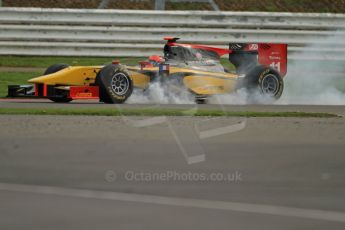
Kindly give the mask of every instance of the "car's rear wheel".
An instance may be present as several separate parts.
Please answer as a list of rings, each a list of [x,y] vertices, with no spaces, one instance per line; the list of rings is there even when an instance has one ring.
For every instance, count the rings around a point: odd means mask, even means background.
[[[282,78],[278,72],[276,70],[269,67],[263,66],[257,66],[254,68],[247,74],[246,75],[244,79],[244,87],[248,89],[250,92],[259,91],[259,93],[265,96],[276,100],[280,98],[282,94],[284,86],[284,83]]]
[[[47,68],[43,75],[47,75],[50,74],[55,73],[68,67],[70,66],[67,64],[60,63],[58,64],[54,64]],[[68,97],[66,96],[68,95],[60,94],[62,95],[58,95],[50,96],[47,98],[54,102],[61,103],[67,103],[71,101],[72,101],[72,99]]]
[[[105,103],[109,103],[116,104],[123,103],[129,98],[133,91],[133,83],[127,70],[127,69],[120,65],[115,64],[111,64],[102,68],[97,75],[95,83],[99,86],[99,96],[101,101]]]

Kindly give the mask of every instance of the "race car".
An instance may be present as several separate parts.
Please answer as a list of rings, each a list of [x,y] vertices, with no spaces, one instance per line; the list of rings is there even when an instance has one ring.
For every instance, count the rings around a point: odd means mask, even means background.
[[[66,64],[56,64],[49,67],[43,75],[29,80],[34,85],[8,85],[8,97],[44,97],[56,102],[68,102],[78,99],[97,99],[105,103],[124,103],[131,95],[134,88],[145,90],[153,83],[158,81],[175,89],[189,91],[194,95],[197,103],[205,103],[210,96],[230,93],[245,87],[250,93],[255,91],[274,99],[279,99],[282,94],[284,85],[283,78],[287,72],[287,44],[257,43],[230,43],[228,49],[201,45],[178,43],[179,38],[171,37],[165,37],[166,43],[163,49],[163,56],[151,56],[145,61],[140,62],[138,66],[127,66],[115,61],[105,66],[70,66]],[[235,67],[235,71],[231,72],[221,65],[220,60],[223,55],[228,55],[228,60]]]

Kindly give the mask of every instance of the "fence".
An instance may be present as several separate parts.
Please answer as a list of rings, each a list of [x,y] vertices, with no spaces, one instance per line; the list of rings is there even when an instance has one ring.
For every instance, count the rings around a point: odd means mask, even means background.
[[[30,8],[0,8],[0,55],[49,55],[72,56],[146,56],[152,54],[160,54],[163,43],[162,37],[171,36],[181,37],[185,42],[202,43],[225,47],[230,42],[285,42],[289,44],[289,59],[345,60],[345,14],[282,13],[232,12],[170,11],[145,11],[90,9],[52,9]]]

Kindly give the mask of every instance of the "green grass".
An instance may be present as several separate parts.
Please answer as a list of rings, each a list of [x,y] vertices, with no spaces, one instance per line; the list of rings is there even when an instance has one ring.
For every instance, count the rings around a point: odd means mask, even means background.
[[[0,56],[0,67],[33,67],[44,68],[44,69],[53,64],[60,63],[66,63],[72,65],[104,65],[109,63],[114,60],[119,60],[121,63],[129,65],[137,65],[139,61],[147,59],[147,57],[63,57],[49,56],[45,57],[35,56]],[[326,60],[321,63],[327,69],[336,69],[334,70],[342,69],[343,61],[328,61]],[[234,67],[225,57],[220,60],[222,65],[223,65],[230,69],[234,69]],[[311,60],[304,60],[302,66],[306,66],[311,68],[315,65],[315,61]]]
[[[190,3],[186,2],[182,3],[177,3],[167,2],[166,7],[167,8],[170,10],[213,10],[213,8],[209,5],[211,4],[205,3],[197,3],[199,4],[194,3]]]
[[[104,65],[108,64],[113,60],[118,60],[122,63],[128,65],[138,65],[138,62],[146,59],[146,57],[127,57],[117,58],[105,57],[107,58],[99,57],[54,57],[50,56],[46,57],[30,56],[0,56],[0,67],[31,67],[46,68],[53,64],[60,63],[64,63],[72,65],[82,65],[80,66],[89,65]],[[228,68],[228,69],[233,70],[234,66],[229,62],[227,58],[221,58],[221,64]]]
[[[28,84],[27,81],[28,80],[32,78],[43,74],[40,72],[0,72],[0,97],[4,97],[7,96],[7,86],[9,85],[24,84]]]
[[[218,110],[200,110],[193,113],[186,113],[186,110],[180,109],[129,109],[107,108],[86,108],[79,109],[67,108],[58,108],[60,109],[52,108],[46,108],[42,109],[36,108],[0,108],[0,114],[23,115],[79,115],[102,116],[214,116],[237,117],[299,117],[312,118],[310,117],[325,118],[338,117],[337,115],[328,113],[320,113],[298,112],[265,112],[243,111],[228,111],[226,112]]]
[[[64,63],[72,65],[103,65],[111,63],[114,60],[118,60],[122,63],[130,65],[134,65],[138,63],[137,62],[146,58],[129,58],[124,57],[120,58],[108,57],[55,57],[47,56],[49,57],[31,56],[0,56],[0,67],[39,67],[46,68],[53,64],[60,63]]]
[[[221,58],[220,61],[221,64],[226,68],[231,71],[234,71],[236,69],[234,65],[227,59],[229,58]]]

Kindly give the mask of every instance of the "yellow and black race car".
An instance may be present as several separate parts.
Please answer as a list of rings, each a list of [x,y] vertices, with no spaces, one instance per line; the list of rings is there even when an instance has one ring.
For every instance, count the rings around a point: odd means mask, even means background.
[[[180,38],[167,37],[164,49],[164,56],[152,56],[146,61],[140,62],[138,66],[126,66],[117,62],[104,66],[69,66],[65,64],[56,64],[49,67],[43,75],[29,80],[34,85],[8,85],[8,97],[14,97],[23,96],[44,97],[56,102],[68,102],[78,99],[98,99],[105,103],[123,103],[130,97],[134,88],[147,89],[151,83],[159,81],[165,84],[172,85],[181,90],[188,90],[195,95],[196,102],[204,103],[208,96],[218,94],[227,94],[244,87],[250,90],[256,90],[277,100],[281,96],[283,89],[283,79],[287,71],[287,44],[255,43],[229,43],[229,49],[225,49],[201,45],[183,44],[176,41]],[[236,72],[230,72],[219,63],[222,55],[229,55],[229,60],[236,68]]]

